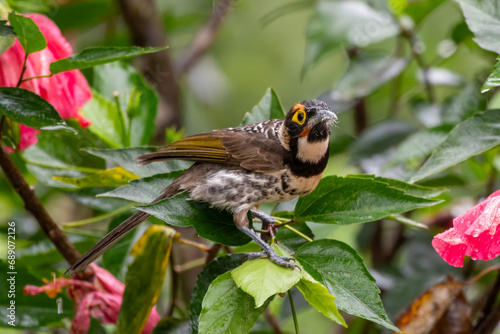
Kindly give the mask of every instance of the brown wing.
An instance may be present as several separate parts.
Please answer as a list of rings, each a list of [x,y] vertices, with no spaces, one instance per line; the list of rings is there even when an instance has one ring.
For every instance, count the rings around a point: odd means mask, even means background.
[[[283,158],[286,153],[277,136],[276,126],[278,121],[261,122],[259,127],[253,124],[249,126],[231,129],[213,131],[184,138],[175,142],[164,148],[160,149],[156,152],[147,154],[139,157],[139,164],[148,164],[152,162],[170,160],[182,160],[220,164],[232,167],[238,167],[254,171],[269,172],[284,169]]]

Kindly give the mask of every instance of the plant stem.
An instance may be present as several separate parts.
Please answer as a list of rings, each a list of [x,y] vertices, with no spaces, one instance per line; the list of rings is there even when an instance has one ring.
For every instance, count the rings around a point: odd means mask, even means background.
[[[48,78],[53,76],[53,74],[48,74],[50,75],[40,75],[31,77],[24,79],[21,80],[21,84],[23,82],[26,82],[34,79],[43,78]]]
[[[300,330],[299,328],[298,321],[295,308],[291,291],[291,288],[288,292],[289,300],[293,318],[295,328],[295,332],[296,334],[300,334]]]
[[[179,237],[179,238],[176,239],[177,242],[183,244],[187,245],[192,246],[201,250],[205,252],[209,252],[211,248],[206,245],[196,242],[189,240],[183,239]]]
[[[82,220],[74,222],[69,222],[64,224],[64,227],[77,227],[87,225],[93,223],[112,217],[121,213],[129,210],[135,206],[135,204],[131,204],[126,206],[125,206],[110,212],[97,216]]]
[[[30,161],[23,158],[23,161],[27,164],[43,167],[47,168],[51,168],[64,170],[68,170],[77,171],[85,173],[97,173],[103,171],[102,169],[87,167],[72,166],[60,165],[53,165]]]
[[[277,334],[282,334],[281,327],[280,329],[279,324],[276,318],[272,313],[269,308],[270,307],[266,307],[264,311],[264,315],[267,321],[272,328],[274,333]]]
[[[73,245],[50,216],[39,199],[26,181],[21,173],[1,144],[0,145],[0,165],[5,175],[15,190],[23,200],[26,210],[32,214],[38,222],[44,232],[70,265],[74,263],[82,256]],[[2,128],[6,116],[2,116],[0,123],[0,139],[1,137]]]
[[[289,230],[295,233],[303,238],[309,242],[311,242],[314,240],[309,237],[296,229],[287,224],[285,224],[281,226],[283,226]]]
[[[25,55],[23,63],[22,71],[20,75],[20,77],[16,86],[18,88],[19,88],[22,82],[22,79],[26,70],[26,66],[28,54],[25,53]]]

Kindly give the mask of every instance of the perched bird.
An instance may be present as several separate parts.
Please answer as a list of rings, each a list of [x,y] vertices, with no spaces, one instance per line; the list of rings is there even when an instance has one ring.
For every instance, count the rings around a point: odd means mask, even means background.
[[[186,137],[154,152],[137,157],[140,165],[169,160],[184,160],[196,162],[170,184],[154,202],[162,200],[187,191],[190,200],[209,203],[213,207],[227,210],[232,213],[236,227],[251,238],[263,248],[263,252],[249,254],[249,258],[267,257],[276,264],[291,268],[295,267],[290,258],[281,257],[249,227],[248,211],[261,220],[273,219],[259,211],[251,210],[256,204],[284,202],[299,196],[305,196],[316,188],[329,159],[329,149],[330,127],[337,117],[324,102],[317,100],[301,101],[293,105],[284,119],[264,121],[241,127],[223,129]],[[76,263],[67,272],[74,273],[82,270],[135,227],[151,216],[143,212],[137,212],[110,232],[94,246]]]

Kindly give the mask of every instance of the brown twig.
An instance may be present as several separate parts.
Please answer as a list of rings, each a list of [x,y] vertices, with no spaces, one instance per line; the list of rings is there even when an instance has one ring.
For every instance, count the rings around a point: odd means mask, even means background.
[[[74,264],[81,256],[81,255],[54,221],[47,212],[40,200],[28,184],[4,148],[0,143],[0,165],[5,175],[12,185],[14,189],[22,199],[25,205],[26,210],[32,214],[38,222],[44,232],[70,265]],[[5,115],[0,122],[0,139],[4,120],[5,122]]]
[[[186,52],[184,56],[180,58],[175,67],[177,76],[180,76],[189,71],[192,67],[206,52],[213,43],[217,32],[224,18],[229,11],[234,0],[219,0],[215,6],[212,14],[208,23],[199,31],[191,45],[191,46]]]
[[[276,318],[269,309],[267,306],[264,311],[264,315],[266,320],[272,328],[273,332],[276,334],[281,334],[283,333]]]
[[[360,134],[365,130],[368,124],[368,117],[366,105],[365,101],[363,98],[358,101],[354,107],[354,115],[355,129],[355,133],[359,135]]]
[[[500,271],[498,271],[497,277],[495,282],[488,293],[487,292],[488,296],[485,303],[482,309],[482,311],[477,322],[476,329],[482,328],[488,321],[491,315],[496,300],[500,292]]]
[[[417,39],[414,32],[405,28],[401,28],[402,30],[402,36],[406,38],[409,42],[412,56],[416,61],[421,70],[425,89],[426,90],[429,102],[434,103],[436,102],[436,97],[433,86],[430,82],[428,74],[429,67],[418,50],[417,49]]]
[[[172,63],[169,52],[165,51],[147,54],[140,57],[140,65],[141,71],[150,84],[155,88],[160,96],[160,104],[155,122],[155,140],[159,143],[164,143],[165,129],[172,126],[181,127],[181,102],[179,86],[173,71]],[[155,2],[154,0],[118,0],[125,21],[131,33],[133,42],[136,45],[145,47],[158,46],[163,46],[167,44],[167,38],[162,25]]]

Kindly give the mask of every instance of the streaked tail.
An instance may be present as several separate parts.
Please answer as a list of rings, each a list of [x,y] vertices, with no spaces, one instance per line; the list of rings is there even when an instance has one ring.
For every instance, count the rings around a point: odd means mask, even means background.
[[[139,211],[127,219],[106,235],[65,272],[65,274],[71,274],[71,275],[84,270],[88,265],[96,260],[100,256],[132,230],[152,215]]]

